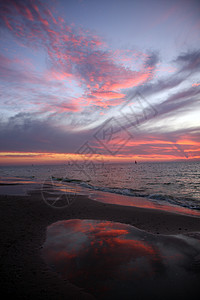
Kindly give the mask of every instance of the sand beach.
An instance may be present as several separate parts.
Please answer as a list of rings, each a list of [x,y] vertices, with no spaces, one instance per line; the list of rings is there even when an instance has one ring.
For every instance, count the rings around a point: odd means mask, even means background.
[[[51,206],[46,204],[39,193],[34,193],[27,196],[1,196],[0,200],[1,244],[1,293],[5,292],[5,299],[9,296],[14,299],[94,299],[94,297],[67,281],[62,279],[55,273],[50,270],[41,257],[41,250],[46,237],[47,226],[59,220],[78,219],[108,220],[132,225],[147,232],[157,235],[173,235],[182,234],[192,237],[199,241],[200,237],[200,221],[199,217],[188,216],[180,214],[158,210],[143,208],[132,207],[101,203],[90,199],[85,196],[78,195],[75,201],[70,205],[64,208],[55,209]],[[195,286],[192,285],[192,290],[188,287],[183,292],[183,297],[191,296],[193,291],[195,295]],[[197,255],[196,262],[197,267],[200,263],[200,259]]]

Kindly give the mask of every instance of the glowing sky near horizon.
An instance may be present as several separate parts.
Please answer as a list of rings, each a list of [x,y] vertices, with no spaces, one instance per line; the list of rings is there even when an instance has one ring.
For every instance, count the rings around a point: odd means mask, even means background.
[[[120,0],[99,1],[91,0],[48,1],[28,0],[9,0],[0,2],[0,141],[0,164],[59,162],[67,160],[84,158],[84,151],[89,155],[97,154],[112,161],[148,160],[200,159],[200,97],[200,2],[183,0],[176,1],[144,0],[140,1]],[[88,148],[83,148],[87,144]]]

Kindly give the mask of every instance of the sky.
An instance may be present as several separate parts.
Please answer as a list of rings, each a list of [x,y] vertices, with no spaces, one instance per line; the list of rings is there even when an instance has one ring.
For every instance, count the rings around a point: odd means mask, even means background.
[[[105,161],[116,162],[143,161],[200,160],[200,154],[200,19],[200,2],[196,0],[181,0],[177,1],[147,0],[138,1],[130,0],[51,0],[47,1],[29,0],[7,0],[0,3],[0,164],[38,164],[63,163],[73,161]]]

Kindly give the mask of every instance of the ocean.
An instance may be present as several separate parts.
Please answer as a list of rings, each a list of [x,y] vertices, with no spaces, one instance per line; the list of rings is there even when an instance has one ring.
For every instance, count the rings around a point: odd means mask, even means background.
[[[102,201],[102,193],[110,196],[110,198],[121,199],[122,203],[117,202],[116,204],[123,204],[124,198],[119,198],[119,195],[126,196],[126,199],[137,199],[141,204],[148,200],[149,203],[171,205],[188,208],[192,210],[200,210],[200,161],[183,161],[179,162],[146,162],[130,163],[96,164],[88,162],[84,163],[74,163],[59,165],[40,165],[18,166],[0,166],[0,194],[26,194],[28,190],[36,188],[42,189],[46,183],[52,183],[57,190],[83,194],[88,194],[96,200]],[[127,200],[126,205],[130,205]]]

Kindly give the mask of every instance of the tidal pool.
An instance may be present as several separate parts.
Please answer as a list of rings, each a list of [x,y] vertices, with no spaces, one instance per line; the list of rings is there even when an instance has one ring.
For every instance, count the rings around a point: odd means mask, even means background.
[[[154,299],[166,299],[172,296],[179,296],[183,299],[189,297],[199,289],[200,275],[200,240],[182,235],[174,236],[154,235],[138,229],[132,226],[114,222],[104,221],[84,220],[74,219],[72,220],[56,222],[47,228],[47,237],[42,250],[42,256],[51,269],[56,272],[62,277],[92,294],[99,299],[132,299],[137,296],[139,300],[151,296],[157,297]]]

